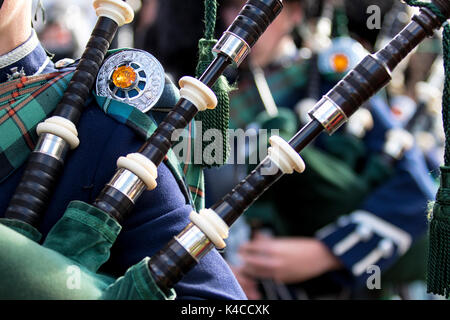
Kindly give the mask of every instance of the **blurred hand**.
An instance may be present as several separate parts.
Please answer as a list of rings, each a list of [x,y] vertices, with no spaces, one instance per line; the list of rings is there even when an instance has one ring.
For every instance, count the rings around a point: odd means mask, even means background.
[[[292,283],[301,282],[318,276],[328,271],[340,268],[341,264],[322,242],[314,238],[299,237],[285,238],[272,238],[265,235],[257,234],[253,240],[241,246],[239,253],[244,263],[240,271],[248,277],[259,278],[270,278],[283,283]]]
[[[242,267],[232,266],[230,266],[231,269],[242,288],[244,292],[249,300],[258,300],[262,298],[261,294],[258,289],[258,285],[256,281],[242,272]]]

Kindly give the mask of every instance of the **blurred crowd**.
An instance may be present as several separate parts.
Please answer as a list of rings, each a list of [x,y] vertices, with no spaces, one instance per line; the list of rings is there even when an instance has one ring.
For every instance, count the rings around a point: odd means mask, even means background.
[[[390,84],[362,107],[345,126],[332,136],[323,135],[301,153],[307,168],[305,172],[284,177],[258,200],[233,227],[223,254],[249,299],[436,299],[426,293],[425,283],[427,247],[427,204],[436,194],[438,169],[443,160],[444,141],[440,111],[442,89],[444,81],[440,33],[419,46],[397,69]],[[230,129],[278,129],[281,136],[287,140],[308,121],[308,110],[367,54],[379,50],[409,22],[414,10],[399,0],[286,0],[281,14],[258,41],[247,60],[237,70],[229,68],[226,73],[228,81],[235,87],[230,96]],[[148,51],[160,61],[166,72],[175,80],[185,75],[194,75],[198,57],[198,40],[202,37],[204,28],[204,2],[199,0],[134,0],[129,2],[137,13],[132,25],[121,28],[112,47],[132,47]],[[35,16],[33,24],[43,45],[56,59],[80,57],[96,19],[91,0],[35,1]],[[210,206],[233,188],[253,167],[249,164],[237,164],[230,158],[227,164],[205,168],[206,206]],[[219,0],[216,37],[220,36],[244,5],[245,0]],[[237,146],[233,156],[243,153],[249,158],[249,149]]]

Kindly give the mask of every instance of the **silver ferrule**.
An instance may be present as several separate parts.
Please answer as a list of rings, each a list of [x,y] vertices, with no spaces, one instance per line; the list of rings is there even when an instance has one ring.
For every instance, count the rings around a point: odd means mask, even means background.
[[[308,113],[311,117],[321,123],[330,136],[345,123],[348,119],[346,115],[339,106],[332,101],[332,100],[325,96],[311,109]]]
[[[236,35],[231,32],[226,31],[219,40],[213,48],[212,51],[216,53],[221,53],[231,58],[235,67],[239,66],[245,58],[250,52],[251,48],[245,41]]]
[[[125,195],[134,203],[146,188],[146,185],[135,174],[128,170],[123,168],[119,168],[111,180],[107,185],[114,188],[119,191]]]
[[[42,153],[51,156],[59,161],[63,161],[66,155],[70,148],[70,146],[65,140],[58,136],[53,134],[47,133],[43,133],[39,138],[36,146],[34,152]]]
[[[178,243],[185,248],[187,252],[189,252],[192,257],[198,260],[200,259],[212,249],[215,247],[212,243],[202,231],[192,223],[189,223],[187,227],[179,234],[175,238]]]

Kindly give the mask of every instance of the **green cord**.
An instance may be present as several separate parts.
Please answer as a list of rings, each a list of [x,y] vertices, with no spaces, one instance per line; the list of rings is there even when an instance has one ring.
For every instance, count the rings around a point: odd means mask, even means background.
[[[217,1],[215,0],[205,0],[205,29],[204,38],[208,40],[212,40],[214,37],[216,21],[217,11]]]
[[[441,184],[439,188],[430,222],[430,226],[429,235],[430,239],[429,244],[430,247],[429,252],[427,278],[428,292],[434,293],[445,296],[448,298],[450,294],[450,189],[448,185],[444,183],[448,178],[450,163],[450,27],[447,22],[444,28],[443,37],[443,50],[445,74],[445,80],[442,101],[442,112],[443,124],[445,135],[445,146],[444,161],[445,165],[441,170]]]
[[[335,8],[334,14],[333,29],[333,33],[334,37],[344,37],[349,35],[348,24],[348,20],[344,6],[339,7]]]
[[[440,169],[441,175],[441,182],[436,196],[436,200],[433,205],[432,212],[429,216],[429,250],[427,265],[427,292],[440,295],[450,297],[450,27],[445,16],[434,3],[427,3],[415,0],[404,0],[408,5],[427,8],[433,12],[440,20],[444,24],[443,39],[443,55],[445,75],[445,80],[442,101],[442,115],[445,138],[444,166]]]
[[[450,165],[450,109],[450,27],[448,22],[444,28],[443,35],[443,53],[444,57],[445,79],[444,88],[442,100],[442,108],[443,122],[445,134],[445,152],[444,157],[446,166]]]
[[[229,118],[229,93],[232,89],[224,76],[221,76],[212,88],[217,97],[218,103],[214,110],[206,110],[197,114],[196,119],[202,123],[202,133],[201,137],[205,136],[206,131],[213,129],[218,130],[222,136],[222,141],[202,141],[202,161],[202,165],[207,167],[220,166],[225,163],[230,152],[230,147],[228,139]],[[204,0],[205,12],[205,28],[204,37],[199,40],[199,61],[196,70],[196,76],[199,77],[214,59],[214,55],[212,49],[217,42],[214,38],[217,10],[217,0]],[[206,148],[214,150],[209,158],[209,152],[203,152]],[[215,151],[221,151],[221,158]]]
[[[431,2],[426,2],[415,0],[403,0],[409,5],[415,7],[422,7],[427,8],[433,12],[440,20],[442,24],[448,19],[445,16],[435,4]]]

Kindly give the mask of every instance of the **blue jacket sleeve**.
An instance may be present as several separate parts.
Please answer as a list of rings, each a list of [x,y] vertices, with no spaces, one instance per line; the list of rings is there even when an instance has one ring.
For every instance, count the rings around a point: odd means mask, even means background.
[[[150,257],[159,250],[185,227],[189,222],[188,216],[193,209],[188,203],[172,173],[163,162],[158,168],[157,188],[151,191],[145,191],[137,203],[132,213],[124,222],[122,231],[112,249],[110,259],[102,269],[117,276],[124,273],[128,267],[137,263],[146,256]],[[216,250],[213,250],[200,260],[199,264],[184,277],[175,287],[178,299],[245,299],[245,295],[233,275],[227,264]],[[107,181],[113,176],[108,174],[111,170],[104,165],[112,161],[108,159],[115,159],[129,152],[135,152],[142,142],[136,140],[135,135],[126,128],[121,128],[114,131],[104,152],[94,181],[95,188],[93,194],[97,195],[103,185],[99,181]],[[124,153],[124,145],[128,151]]]

